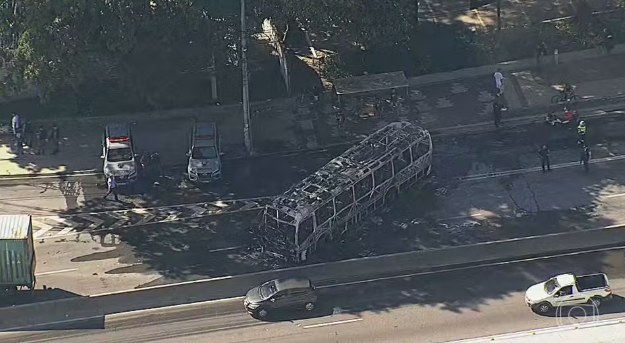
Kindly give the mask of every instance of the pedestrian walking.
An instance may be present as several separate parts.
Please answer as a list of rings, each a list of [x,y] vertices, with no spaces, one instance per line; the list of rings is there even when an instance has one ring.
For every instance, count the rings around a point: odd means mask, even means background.
[[[45,154],[45,150],[47,143],[48,138],[46,129],[42,126],[39,126],[39,127],[36,134],[36,154],[41,155]]]
[[[19,115],[15,113],[13,113],[12,116],[12,120],[11,122],[12,126],[12,130],[15,137],[17,137],[17,134],[21,132],[20,130],[21,124],[21,119]]]
[[[494,101],[493,104],[494,123],[495,127],[499,128],[500,126],[502,113],[502,109],[503,105],[498,101]]]
[[[589,147],[586,145],[584,145],[581,151],[580,162],[580,164],[583,164],[584,168],[584,170],[587,174],[589,171],[589,161],[591,157],[591,153]]]
[[[504,90],[504,85],[503,80],[504,82],[504,77],[501,71],[501,68],[498,68],[496,72],[494,73],[495,85],[499,95],[503,94]]]
[[[59,129],[56,123],[54,123],[50,132],[50,134],[49,138],[52,143],[53,147],[52,150],[53,148],[52,154],[56,154],[59,152],[60,146],[60,134]]]
[[[110,194],[114,194],[115,201],[119,201],[117,190],[117,185],[113,176],[109,176],[107,180],[107,186],[108,190],[106,194],[102,197],[106,200]]]
[[[542,170],[543,172],[550,171],[551,171],[550,164],[550,151],[547,145],[542,145],[542,146],[539,150],[539,155],[541,162]]]

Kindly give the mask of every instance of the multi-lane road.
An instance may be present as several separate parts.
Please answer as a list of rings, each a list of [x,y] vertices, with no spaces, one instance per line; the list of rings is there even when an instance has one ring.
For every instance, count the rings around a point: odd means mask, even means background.
[[[19,211],[34,214],[38,261],[38,284],[84,294],[91,294],[254,271],[265,268],[247,250],[250,226],[254,225],[263,204],[341,152],[341,147],[334,150],[298,155],[259,158],[251,162],[237,161],[229,162],[231,172],[222,185],[197,188],[174,181],[165,181],[159,191],[124,196],[124,205],[101,199],[104,190],[97,187],[97,176],[70,177],[62,180],[0,180],[3,197],[0,207],[5,212]],[[427,182],[401,197],[395,205],[374,215],[356,230],[348,232],[338,245],[321,245],[313,258],[327,261],[369,255],[377,255],[402,251],[431,249],[525,236],[594,228],[624,224],[625,190],[620,175],[625,167],[624,120],[611,118],[591,121],[588,140],[592,143],[594,163],[586,175],[579,164],[574,134],[563,128],[537,125],[469,136],[444,137],[435,141],[435,175]],[[553,172],[544,174],[538,168],[537,147],[544,142],[551,144]]]
[[[34,331],[18,333],[1,333],[0,338],[4,343],[21,342],[61,342],[68,343],[89,341],[95,343],[129,341],[138,342],[257,342],[384,342],[388,343],[411,342],[440,342],[605,319],[624,316],[625,302],[620,294],[625,294],[625,261],[622,250],[587,253],[458,270],[391,279],[365,281],[354,284],[342,284],[319,288],[322,302],[315,313],[286,313],[274,316],[267,321],[259,321],[250,317],[244,310],[240,298],[131,313],[124,313],[56,326],[70,331]],[[614,301],[605,304],[593,313],[589,309],[586,315],[580,310],[555,312],[545,316],[536,315],[524,304],[524,291],[530,285],[562,272],[584,273],[603,272],[608,274],[615,297]],[[76,332],[68,329],[84,329]]]

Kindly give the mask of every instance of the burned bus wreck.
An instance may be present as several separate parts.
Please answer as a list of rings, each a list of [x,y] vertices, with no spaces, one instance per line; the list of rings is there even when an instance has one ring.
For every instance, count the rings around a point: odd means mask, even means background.
[[[335,231],[341,233],[387,203],[411,185],[430,173],[432,158],[432,141],[428,131],[408,122],[394,122],[379,130],[331,161],[316,172],[291,188],[265,208],[262,218],[261,229],[264,237],[262,245],[265,252],[283,257],[291,263],[305,261],[308,254],[313,253],[320,238]]]

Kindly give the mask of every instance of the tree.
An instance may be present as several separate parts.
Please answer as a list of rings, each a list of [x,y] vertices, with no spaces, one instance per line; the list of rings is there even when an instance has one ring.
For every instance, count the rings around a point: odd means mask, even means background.
[[[329,39],[337,41],[345,41],[366,47],[375,46],[389,46],[407,43],[413,26],[416,8],[414,0],[272,0],[261,0],[257,5],[258,11],[264,17],[270,17],[284,34],[290,30],[289,23],[295,23],[320,36],[324,39]]]
[[[156,106],[160,89],[175,75],[188,68],[194,56],[206,67],[213,52],[226,50],[232,43],[232,14],[232,7],[227,0],[207,0],[198,3],[188,0],[153,0],[149,1],[121,0],[0,0],[0,38],[6,42],[19,33],[16,46],[3,48],[5,58],[10,62],[9,74],[4,88],[17,88],[30,81],[39,85],[44,95],[59,89],[68,87],[77,91],[86,83],[107,79],[116,79],[126,87],[135,91],[148,102]],[[11,4],[18,1],[17,9],[11,10]]]

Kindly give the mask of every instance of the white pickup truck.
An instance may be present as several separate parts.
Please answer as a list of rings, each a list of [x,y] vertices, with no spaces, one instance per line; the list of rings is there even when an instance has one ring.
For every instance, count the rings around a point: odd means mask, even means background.
[[[572,306],[582,304],[591,304],[596,307],[599,307],[603,301],[611,299],[612,293],[607,276],[602,273],[580,276],[576,276],[572,274],[564,274],[553,277],[546,281],[533,285],[527,289],[525,297],[525,301],[532,310],[538,313],[547,313],[553,308],[563,306]]]

